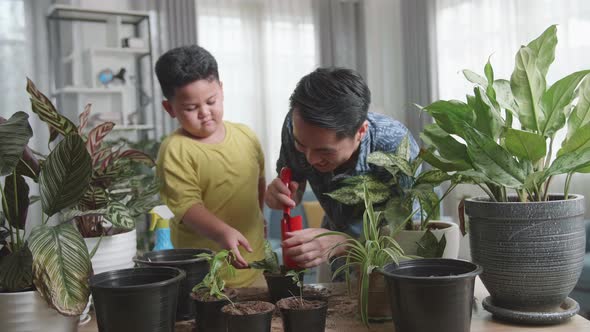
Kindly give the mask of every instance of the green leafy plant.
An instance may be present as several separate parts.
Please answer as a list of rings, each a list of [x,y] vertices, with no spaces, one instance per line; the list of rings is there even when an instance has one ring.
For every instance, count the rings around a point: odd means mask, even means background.
[[[249,266],[252,268],[262,270],[269,273],[274,274],[281,274],[281,268],[279,264],[278,255],[272,249],[270,242],[266,241],[264,246],[265,258],[261,260],[249,263]]]
[[[303,296],[303,280],[301,280],[301,276],[302,276],[309,271],[305,269],[303,270],[291,270],[287,271],[285,275],[292,278],[293,283],[299,287],[299,299],[301,307],[305,306],[304,305]],[[293,293],[292,296],[296,297]]]
[[[490,59],[484,67],[484,77],[469,70],[462,71],[466,78],[475,85],[472,95],[467,95],[466,102],[455,100],[439,100],[422,109],[434,118],[435,123],[426,126],[420,137],[429,145],[420,154],[423,159],[440,170],[461,177],[462,181],[479,185],[493,201],[510,201],[508,191],[513,189],[520,202],[549,200],[549,185],[553,177],[560,174],[567,174],[564,190],[564,199],[568,198],[569,187],[573,173],[590,173],[590,70],[577,71],[560,79],[548,87],[546,76],[550,66],[554,60],[557,41],[557,27],[553,24],[537,38],[519,49],[516,54],[514,70],[509,80],[495,78]],[[565,127],[567,122],[567,135],[553,161],[553,150],[557,132]]]
[[[3,212],[0,219],[3,230],[0,240],[4,246],[0,252],[0,291],[12,292],[36,289],[49,305],[63,315],[73,316],[81,314],[86,306],[90,292],[87,280],[92,274],[91,256],[81,236],[68,217],[62,216],[61,222],[52,227],[48,221],[59,212],[69,211],[85,193],[91,180],[92,172],[91,158],[86,149],[83,140],[77,135],[63,132],[63,139],[59,141],[44,160],[40,161],[33,157],[27,145],[33,134],[25,112],[16,112],[9,120],[0,119],[0,176],[4,177],[4,184],[0,188]],[[42,219],[28,237],[25,230],[29,207],[39,200],[41,201]],[[31,177],[39,186],[40,198],[29,197],[29,185],[24,177]]]
[[[209,271],[202,281],[193,287],[192,291],[196,294],[207,292],[209,295],[218,299],[226,299],[233,303],[229,297],[224,293],[225,287],[225,283],[224,276],[230,277],[234,277],[236,271],[231,262],[233,258],[231,251],[226,250],[222,250],[214,254],[206,253],[202,253],[196,256],[198,257],[206,259],[209,265]]]
[[[338,260],[344,260],[344,264],[334,271],[333,276],[335,277],[343,272],[350,292],[351,289],[350,275],[355,267],[359,272],[359,288],[360,306],[359,308],[362,322],[368,326],[368,302],[369,276],[374,270],[392,262],[398,263],[401,258],[411,259],[405,256],[403,250],[391,236],[383,234],[380,230],[380,219],[383,213],[374,211],[370,197],[368,185],[364,185],[363,199],[365,206],[365,211],[363,217],[363,237],[360,239],[356,239],[345,233],[332,231],[318,235],[317,237],[336,235],[340,235],[347,238],[329,249],[328,255],[332,256],[338,248],[344,248],[346,253],[332,261],[332,264]]]
[[[105,139],[115,126],[111,121],[100,124],[86,132],[86,127],[91,111],[91,105],[87,105],[79,117],[80,124],[76,127],[69,119],[61,115],[47,97],[37,90],[32,81],[28,80],[27,85],[27,90],[31,98],[32,109],[50,128],[50,142],[54,141],[59,135],[66,136],[75,136],[90,157],[91,167],[89,182],[82,197],[76,201],[75,207],[69,216],[74,218],[78,229],[84,237],[93,237],[107,235],[110,228],[114,227],[127,230],[135,228],[135,219],[157,205],[161,204],[156,195],[159,189],[159,184],[156,180],[146,184],[143,180],[146,175],[137,172],[136,164],[140,163],[151,169],[155,166],[153,159],[143,152],[133,149],[126,149],[126,145],[110,144],[106,143]],[[33,158],[35,163],[43,163],[45,160]],[[42,202],[45,197],[41,196]]]
[[[450,175],[440,170],[419,171],[423,166],[423,159],[418,157],[411,160],[409,142],[409,137],[405,136],[395,152],[387,152],[377,151],[370,154],[367,158],[367,162],[381,169],[374,174],[353,176],[342,180],[342,186],[327,195],[341,203],[349,205],[358,205],[363,204],[366,186],[371,203],[376,204],[375,210],[382,212],[385,220],[389,225],[390,235],[395,236],[402,230],[423,230],[427,233],[418,241],[418,255],[424,257],[441,257],[447,242],[444,236],[439,242],[430,230],[428,222],[433,218],[438,218],[440,202],[459,184],[460,177]],[[436,194],[435,188],[448,181],[451,182],[441,197]],[[417,215],[420,219],[420,223],[415,225],[412,219]]]

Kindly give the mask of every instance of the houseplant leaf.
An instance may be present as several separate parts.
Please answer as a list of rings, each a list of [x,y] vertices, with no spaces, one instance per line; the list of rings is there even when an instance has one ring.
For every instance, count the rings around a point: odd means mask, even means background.
[[[129,210],[127,206],[119,202],[110,202],[107,208],[106,219],[110,222],[115,226],[120,228],[129,229],[133,229],[135,226],[135,220],[131,216]]]
[[[499,113],[491,103],[487,96],[481,88],[477,87],[474,90],[474,95],[473,102],[468,103],[475,112],[476,119],[475,122],[475,127],[483,133],[495,139],[496,139],[500,136],[504,122]]]
[[[83,140],[78,135],[67,135],[55,148],[50,154],[43,165],[40,180],[41,198],[43,210],[49,217],[62,209],[73,205],[78,202],[87,189],[90,181],[92,170],[91,160],[89,155],[86,150]]]
[[[38,115],[40,119],[48,124],[50,128],[50,143],[56,138],[58,133],[64,136],[68,135],[68,134],[77,132],[76,126],[67,118],[59,113],[49,99],[37,89],[35,85],[31,80],[27,78],[27,85],[26,89],[30,96],[32,111]]]
[[[451,175],[447,174],[447,173],[437,169],[434,169],[423,172],[416,177],[415,185],[426,184],[430,184],[434,186],[437,186],[446,181],[451,179]]]
[[[7,120],[0,118],[0,136],[2,143],[0,146],[0,177],[11,173],[17,165],[29,140],[33,135],[32,130],[28,122],[28,115],[23,112],[16,112]]]
[[[43,225],[36,227],[32,232],[29,239],[29,245],[33,258],[33,281],[38,291],[48,304],[62,314],[70,316],[80,315],[86,307],[90,292],[88,280],[92,273],[92,266],[86,245],[80,234],[71,223],[63,223],[54,227]]]
[[[568,125],[567,140],[576,133],[580,127],[590,123],[590,79],[585,79],[581,84],[578,90],[577,97],[578,101],[568,119]]]
[[[530,48],[522,46],[517,53],[515,67],[510,80],[512,92],[519,106],[519,118],[521,123],[525,128],[536,131],[540,131],[543,127],[544,120],[544,114],[541,109],[540,102],[542,94],[545,92],[546,84],[545,77],[537,67],[535,54]]]
[[[553,62],[555,57],[555,51],[557,43],[557,30],[556,25],[553,25],[548,28],[537,38],[529,43],[527,46],[534,52],[537,59],[537,66],[542,75],[546,76],[550,66]]]
[[[580,82],[590,73],[590,69],[583,71],[578,71],[563,78],[554,83],[543,95],[541,100],[542,108],[545,113],[545,123],[542,132],[542,134],[548,137],[554,136],[555,132],[560,129],[565,125],[565,109],[574,99],[574,93]]]
[[[438,241],[435,235],[429,230],[427,230],[417,243],[418,244],[417,255],[426,258],[438,258],[442,257],[443,253],[446,246],[446,237],[443,235],[440,241]]]
[[[581,148],[568,153],[564,153],[556,158],[548,169],[545,171],[543,179],[545,179],[551,176],[559,174],[563,174],[573,172],[583,167],[587,166],[590,162],[590,147],[584,147],[586,148]]]
[[[547,152],[546,149],[546,142],[545,137],[537,134],[525,131],[509,128],[508,127],[504,133],[505,143],[505,148],[519,158],[523,158],[534,162],[545,156]]]
[[[446,101],[442,100],[441,101],[437,101],[424,108],[435,120],[439,127],[441,128],[449,134],[455,134],[464,137],[463,129],[466,125],[473,126],[475,117],[473,110],[466,104],[457,100]]]
[[[425,149],[421,149],[419,157],[431,165],[443,171],[448,172],[454,171],[467,170],[472,168],[472,166],[461,160],[449,160],[445,159],[440,156],[435,155],[429,150]]]
[[[518,107],[513,96],[509,81],[504,79],[499,79],[495,80],[493,85],[496,93],[496,100],[501,107],[508,110],[518,116]]]
[[[3,210],[7,219],[11,226],[20,229],[24,229],[26,221],[29,204],[29,187],[24,178],[20,175],[13,173],[5,178],[4,191],[4,199],[2,202]]]
[[[6,290],[12,292],[21,291],[32,287],[33,284],[32,279],[32,256],[28,246],[23,246],[7,256],[1,257],[0,260],[0,290]]]
[[[395,166],[399,168],[402,172],[408,176],[413,176],[412,168],[410,164],[409,159],[405,159],[396,153],[376,151],[370,154],[367,158],[367,162],[381,167],[391,166]]]
[[[561,155],[579,150],[590,147],[590,122],[580,128],[576,133],[564,142],[561,148],[558,152],[557,156],[561,156]]]
[[[86,143],[86,147],[88,152],[92,157],[98,151],[102,143],[102,141],[112,130],[115,124],[111,122],[106,122],[97,126],[90,131]]]
[[[467,80],[472,83],[477,84],[483,87],[486,87],[488,83],[486,79],[480,75],[468,69],[463,69],[462,72]]]

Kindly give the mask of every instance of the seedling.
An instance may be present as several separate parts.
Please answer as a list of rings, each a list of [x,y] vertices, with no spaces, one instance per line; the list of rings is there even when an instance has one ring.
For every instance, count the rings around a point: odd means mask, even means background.
[[[218,299],[226,299],[232,303],[233,303],[228,296],[224,293],[225,283],[223,276],[230,277],[234,277],[236,270],[231,263],[233,259],[233,253],[227,250],[222,250],[214,254],[202,253],[195,256],[197,257],[206,259],[210,267],[209,271],[202,281],[192,288],[193,293],[198,293],[206,290],[208,294]]]

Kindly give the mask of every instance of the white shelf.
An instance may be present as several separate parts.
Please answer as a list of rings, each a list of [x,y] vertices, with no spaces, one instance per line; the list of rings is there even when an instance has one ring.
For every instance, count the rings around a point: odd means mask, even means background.
[[[153,125],[143,124],[140,124],[136,125],[115,125],[112,130],[117,131],[137,130],[150,130],[154,128],[154,126]]]
[[[56,90],[54,95],[65,94],[123,94],[123,89],[118,87],[106,88],[98,88],[76,87],[70,86],[66,87]]]
[[[98,55],[127,55],[142,56],[149,55],[149,50],[146,48],[114,48],[107,47],[103,48],[90,48],[88,52]]]
[[[144,11],[123,11],[119,10],[115,11],[107,10],[83,8],[66,5],[57,4],[49,7],[47,15],[49,19],[66,20],[74,20],[94,22],[106,22],[110,17],[117,16],[121,18],[121,22],[125,24],[136,24],[149,17],[149,13]]]

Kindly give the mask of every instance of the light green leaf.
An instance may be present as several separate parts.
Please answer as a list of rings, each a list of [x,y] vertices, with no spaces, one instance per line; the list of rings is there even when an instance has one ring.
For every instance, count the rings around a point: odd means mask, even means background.
[[[401,172],[411,177],[414,175],[409,161],[408,159],[405,159],[394,153],[390,152],[385,152],[377,151],[370,154],[367,158],[367,162],[375,165],[383,167],[388,166],[395,166],[399,168]]]
[[[0,139],[2,143],[0,146],[0,176],[8,175],[13,172],[18,163],[29,140],[33,135],[32,130],[28,122],[28,115],[23,112],[16,112],[9,119],[4,122],[0,122]]]
[[[33,258],[33,281],[38,291],[48,304],[62,314],[70,316],[80,315],[87,305],[90,292],[88,280],[92,273],[92,267],[87,248],[80,234],[72,224],[64,223],[54,227],[43,225],[36,227],[32,232],[29,239],[29,245]]]
[[[525,179],[525,175],[518,163],[509,152],[488,137],[471,128],[466,128],[468,151],[470,157],[476,169],[482,172],[496,184],[512,188],[521,188]]]
[[[106,219],[110,222],[116,227],[126,229],[131,229],[135,228],[135,219],[130,216],[129,210],[126,205],[119,202],[110,202],[107,208]]]
[[[346,205],[355,205],[360,203],[364,200],[361,196],[357,195],[358,191],[356,190],[354,186],[345,186],[329,193],[324,194],[339,202]]]
[[[464,171],[460,171],[453,174],[452,178],[452,182],[456,184],[464,183],[465,184],[480,184],[488,182],[491,182],[484,173],[474,170],[466,170]]]
[[[478,74],[470,70],[466,69],[465,68],[462,72],[467,80],[472,83],[477,84],[485,88],[488,84],[485,78]]]
[[[580,127],[584,126],[590,122],[590,79],[585,79],[581,84],[577,94],[578,102],[568,119],[568,127],[567,140],[571,137],[577,132]]]
[[[543,180],[551,176],[573,172],[590,164],[590,147],[586,147],[584,148],[578,149],[571,152],[565,153],[555,159],[549,168],[545,172]]]
[[[505,145],[506,149],[512,153],[517,157],[522,159],[523,158],[535,162],[546,155],[546,141],[545,137],[530,132],[507,128],[505,132],[504,131]]]
[[[502,131],[502,127],[504,126],[504,122],[501,116],[496,109],[495,109],[485,93],[479,86],[474,89],[474,95],[473,102],[469,104],[474,110],[476,117],[475,126],[478,130],[494,139],[498,139]]]
[[[576,131],[575,134],[568,139],[564,142],[561,148],[558,152],[557,156],[561,156],[561,155],[590,147],[590,123],[583,126]]]
[[[465,167],[469,167],[467,149],[465,145],[459,142],[454,138],[443,130],[436,124],[433,123],[426,126],[420,136],[427,145],[435,147],[441,157],[463,165]]]
[[[429,184],[434,186],[438,186],[442,183],[451,179],[450,175],[443,171],[434,169],[435,170],[429,170],[421,173],[417,178],[415,182],[415,186],[422,184]]]
[[[466,104],[457,100],[446,101],[442,100],[441,101],[437,101],[424,108],[435,120],[438,125],[441,128],[449,134],[456,134],[462,137],[464,136],[463,131],[464,126],[472,126],[474,123],[475,115],[472,109]]]
[[[32,287],[33,283],[32,278],[32,258],[30,250],[27,246],[23,246],[23,247],[5,257],[0,257],[0,290],[5,290],[11,292],[21,291]]]
[[[576,72],[565,77],[554,83],[543,95],[541,101],[546,120],[542,132],[542,134],[548,137],[554,136],[555,132],[564,126],[566,117],[565,113],[566,107],[574,100],[574,92],[580,83],[590,72],[590,70]]]
[[[512,92],[519,107],[519,118],[522,125],[528,129],[538,131],[542,129],[542,125],[545,121],[544,114],[541,109],[540,102],[542,94],[545,92],[546,84],[545,77],[539,70],[536,63],[536,58],[534,53],[529,47],[521,47],[516,56],[516,61],[515,68],[512,74],[510,82]]]
[[[64,208],[69,207],[77,203],[87,190],[89,185],[92,173],[91,159],[81,138],[76,135],[68,135],[61,141],[49,155],[46,161],[43,165],[40,177],[41,198],[43,210],[49,217]]]
[[[515,101],[515,97],[512,93],[509,80],[500,79],[495,81],[494,82],[494,89],[496,93],[496,100],[501,107],[513,113],[518,116],[518,107]]]
[[[554,60],[555,56],[555,50],[557,43],[557,36],[556,34],[557,30],[556,25],[552,25],[543,32],[539,37],[532,41],[527,45],[534,53],[537,59],[537,66],[541,74],[545,77],[547,73],[550,66]]]
[[[409,134],[406,134],[398,146],[396,150],[396,155],[400,157],[401,159],[409,161],[411,157],[410,145]]]
[[[391,198],[387,203],[384,212],[384,216],[389,225],[391,232],[390,236],[394,236],[400,230],[404,229],[406,222],[411,220],[407,218],[411,215],[411,202],[409,208],[407,203],[401,198],[397,196]]]
[[[250,268],[258,269],[266,271],[270,273],[280,273],[280,268],[277,254],[273,250],[270,244],[267,240],[264,245],[265,259],[249,263]]]

